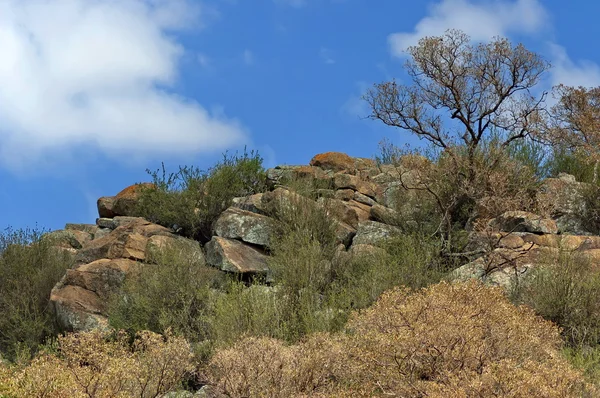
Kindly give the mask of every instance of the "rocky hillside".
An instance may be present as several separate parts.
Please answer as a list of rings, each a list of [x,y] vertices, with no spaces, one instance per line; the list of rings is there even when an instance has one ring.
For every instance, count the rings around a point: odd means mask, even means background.
[[[390,165],[377,165],[370,159],[354,158],[342,153],[329,152],[317,155],[305,166],[279,166],[267,171],[270,191],[233,199],[233,204],[220,215],[214,226],[212,239],[204,244],[179,236],[175,229],[154,224],[142,218],[132,217],[141,189],[150,185],[133,185],[110,197],[103,197],[98,200],[99,217],[94,224],[66,224],[65,229],[51,233],[62,250],[72,253],[76,263],[53,289],[51,300],[58,322],[63,329],[76,331],[107,328],[107,303],[111,296],[119,291],[128,275],[152,262],[157,251],[173,245],[193,255],[199,264],[207,264],[223,272],[237,274],[247,281],[256,276],[271,281],[268,259],[271,240],[279,232],[277,209],[298,205],[323,208],[334,224],[340,259],[347,254],[374,252],[389,237],[402,232],[399,214],[403,189],[400,180],[411,179],[411,171]],[[542,258],[557,256],[560,250],[580,252],[600,266],[600,237],[590,235],[576,220],[580,204],[575,193],[579,184],[570,175],[562,175],[558,178],[546,180],[538,194],[538,202],[546,204],[550,216],[546,218],[535,214],[516,211],[508,212],[488,223],[487,228],[471,233],[470,245],[473,261],[454,271],[453,278],[480,278],[488,283],[509,287]],[[294,191],[282,183],[299,178],[313,180],[316,186],[329,187],[317,189],[315,201]]]

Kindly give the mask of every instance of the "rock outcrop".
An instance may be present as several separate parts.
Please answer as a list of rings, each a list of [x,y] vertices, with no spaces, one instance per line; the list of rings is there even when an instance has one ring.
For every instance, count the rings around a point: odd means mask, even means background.
[[[114,196],[99,198],[98,203],[98,218],[95,224],[67,224],[64,230],[52,232],[46,236],[57,248],[73,253],[75,265],[52,290],[51,301],[58,322],[65,330],[85,330],[108,327],[106,317],[107,305],[111,296],[118,293],[126,279],[150,264],[158,262],[159,257],[172,248],[185,252],[200,265],[206,264],[227,273],[238,274],[247,281],[258,275],[270,281],[269,253],[288,213],[302,208],[309,212],[319,211],[333,224],[338,245],[337,254],[341,260],[353,255],[377,256],[383,252],[386,241],[402,232],[403,225],[417,222],[406,218],[414,206],[420,206],[413,191],[406,191],[399,181],[400,177],[411,186],[418,176],[409,169],[387,165],[377,165],[370,159],[354,158],[342,153],[330,152],[314,156],[309,165],[275,167],[266,171],[270,187],[267,192],[233,199],[230,207],[221,214],[213,225],[213,237],[202,247],[199,242],[180,237],[172,230],[135,216],[134,211],[142,190],[154,188],[153,184],[137,184],[126,188]],[[582,225],[575,222],[583,204],[578,193],[581,185],[568,175],[546,181],[538,196],[538,202],[547,204],[549,218],[518,211],[508,212],[489,222],[487,232],[473,235],[473,252],[483,255],[453,272],[455,279],[477,278],[508,288],[531,268],[564,250],[579,252],[600,267],[600,237],[588,236]],[[299,179],[310,182],[317,188],[308,197],[294,191],[285,184]],[[414,158],[418,163],[427,161]]]

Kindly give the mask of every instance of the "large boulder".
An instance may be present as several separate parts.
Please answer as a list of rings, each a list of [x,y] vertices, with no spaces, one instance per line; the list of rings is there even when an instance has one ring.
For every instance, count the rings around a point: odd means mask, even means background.
[[[402,232],[399,228],[378,222],[374,221],[367,221],[359,223],[357,231],[352,241],[352,246],[362,244],[374,246],[379,246],[385,243],[389,239],[402,233]]]
[[[140,197],[144,190],[151,189],[157,187],[152,183],[141,183],[139,184],[135,184],[128,187],[119,192],[114,198],[114,203],[112,209],[116,216],[135,216],[135,209]]]
[[[232,206],[244,210],[259,214],[266,214],[267,210],[263,201],[263,193],[259,193],[244,197],[239,197],[232,199]]]
[[[214,232],[217,236],[227,238],[241,240],[245,242],[265,247],[269,247],[277,230],[277,225],[276,221],[269,217],[233,207],[230,207],[221,214],[217,220],[214,227]]]
[[[354,174],[357,170],[363,170],[374,167],[375,163],[373,160],[364,158],[354,158],[344,153],[336,152],[328,152],[324,153],[318,154],[311,159],[310,164],[311,166],[315,166],[325,170],[338,171],[346,171]]]
[[[50,300],[60,327],[64,330],[73,331],[83,331],[106,327],[107,306],[111,295],[115,294],[121,287],[127,274],[140,265],[136,261],[124,259],[101,259],[88,264],[84,264],[69,270],[59,283],[52,290]]]
[[[76,257],[77,263],[82,264],[89,263],[96,260],[106,258],[112,259],[119,258],[128,258],[133,260],[142,261],[146,260],[146,247],[148,243],[148,238],[155,235],[176,236],[166,228],[149,222],[141,218],[137,218],[128,224],[118,227],[104,237],[94,240],[86,244],[78,253]]]
[[[97,200],[97,205],[98,213],[100,218],[112,218],[117,214],[114,212],[115,196],[108,196],[106,197],[102,197]]]
[[[560,173],[558,178],[547,178],[542,184],[536,196],[539,207],[545,209],[556,222],[560,234],[591,235],[593,233],[587,229],[583,218],[586,208],[583,192],[591,186],[585,183],[577,182],[574,176],[568,174]]]
[[[381,189],[378,185],[370,181],[364,180],[357,176],[349,174],[343,173],[339,173],[334,176],[333,182],[335,189],[350,189],[360,193],[371,198],[374,198],[380,193]]]
[[[227,272],[250,275],[257,274],[267,274],[269,270],[267,262],[268,257],[263,253],[255,248],[236,240],[215,236],[205,245],[206,253],[206,260],[208,264],[221,270]]]
[[[545,218],[535,214],[523,211],[509,211],[504,213],[496,218],[491,220],[489,224],[491,228],[504,232],[527,232],[539,234],[554,234],[558,233],[558,228],[555,221],[551,219]]]

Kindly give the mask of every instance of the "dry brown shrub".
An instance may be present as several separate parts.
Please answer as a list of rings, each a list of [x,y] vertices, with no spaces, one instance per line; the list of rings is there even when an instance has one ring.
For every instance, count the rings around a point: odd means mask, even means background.
[[[318,334],[294,346],[287,346],[276,340],[251,338],[241,341],[231,349],[218,351],[207,371],[210,381],[232,397],[371,397],[375,396],[430,397],[577,397],[594,396],[595,391],[585,382],[581,373],[570,366],[558,353],[562,345],[558,328],[537,316],[529,308],[513,306],[499,288],[492,288],[473,281],[459,284],[442,283],[415,293],[403,288],[396,288],[384,294],[371,308],[355,314],[349,324],[348,333],[335,335]]]
[[[156,397],[178,388],[185,374],[192,371],[190,347],[183,339],[167,335],[163,336],[148,332],[140,332],[131,346],[126,334],[118,334],[116,338],[110,339],[98,331],[86,333],[76,333],[61,337],[58,341],[58,350],[56,354],[44,353],[35,358],[28,366],[16,371],[9,377],[7,396],[48,398],[71,397],[103,398],[136,397]]]
[[[336,386],[333,381],[344,372],[346,355],[341,340],[327,334],[315,334],[306,341],[289,347],[277,339],[249,337],[243,340],[228,349],[218,351],[206,369],[210,380],[225,393],[232,398],[253,397],[311,397],[328,396]]]

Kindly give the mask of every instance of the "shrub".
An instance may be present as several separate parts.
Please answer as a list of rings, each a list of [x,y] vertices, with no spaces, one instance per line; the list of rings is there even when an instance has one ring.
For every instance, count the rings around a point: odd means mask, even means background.
[[[585,382],[581,373],[569,366],[558,354],[562,344],[558,328],[538,317],[529,308],[513,306],[499,288],[492,288],[473,281],[459,284],[441,283],[415,293],[403,287],[387,291],[371,308],[354,314],[346,334],[319,334],[311,336],[296,345],[288,346],[275,340],[250,338],[239,342],[233,348],[218,351],[207,368],[209,380],[232,397],[259,396],[282,397],[332,396],[341,397],[404,396],[465,397],[494,396],[519,397],[539,396],[556,397],[591,397],[598,392]]]
[[[52,242],[47,239],[42,239],[43,231],[35,229],[8,230],[0,234],[0,351],[9,359],[13,360],[20,355],[27,358],[35,352],[38,346],[47,338],[55,335],[56,330],[49,302],[50,293],[53,287],[73,264],[72,256],[67,252],[52,246]]]
[[[439,240],[415,234],[416,235],[402,235],[390,238],[381,250],[369,250],[363,253],[359,252],[345,261],[335,262],[334,276],[328,287],[328,297],[331,306],[345,310],[366,308],[376,301],[383,292],[395,286],[404,286],[416,290],[439,282],[447,273],[449,264],[440,255],[440,244]]]
[[[515,298],[518,302],[526,304],[535,310],[539,315],[559,325],[562,329],[564,338],[572,346],[594,346],[600,342],[600,272],[582,254],[572,253],[563,250],[555,257],[550,256],[541,259],[539,266],[532,270],[529,276],[523,280],[515,294]]]
[[[122,333],[110,338],[98,332],[89,332],[68,335],[58,338],[58,354],[43,353],[22,369],[15,369],[10,376],[8,396],[23,397],[71,397],[75,398],[126,397],[156,397],[179,388],[185,375],[192,370],[190,348],[185,340],[168,335],[162,336],[149,332],[140,332],[130,346],[127,334]]]
[[[109,322],[114,328],[126,330],[133,335],[143,330],[148,330],[158,333],[164,333],[169,330],[178,335],[184,336],[193,343],[199,342],[211,338],[212,330],[207,318],[212,312],[213,289],[219,287],[223,282],[223,276],[218,270],[205,266],[193,253],[172,245],[157,252],[154,258],[155,264],[145,264],[137,275],[132,275],[125,283],[120,295],[115,296],[109,308]]]
[[[223,159],[211,168],[205,171],[193,166],[180,167],[177,173],[167,174],[163,166],[162,170],[152,172],[147,170],[152,177],[155,188],[143,190],[136,209],[136,214],[164,226],[178,230],[183,235],[205,241],[210,240],[214,220],[231,204],[231,200],[235,197],[246,196],[266,190],[266,174],[262,166],[262,159],[255,151],[245,152],[241,155],[232,155],[224,154]]]

